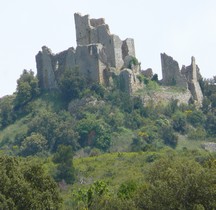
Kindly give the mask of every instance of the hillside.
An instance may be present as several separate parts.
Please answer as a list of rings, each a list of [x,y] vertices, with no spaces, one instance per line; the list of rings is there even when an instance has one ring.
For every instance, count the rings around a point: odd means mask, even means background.
[[[127,204],[129,209],[139,209],[139,201],[136,197],[143,188],[143,183],[150,183],[146,177],[154,162],[161,161],[169,154],[178,159],[185,157],[188,161],[193,160],[203,167],[210,161],[215,159],[214,153],[208,154],[200,145],[209,142],[215,142],[215,107],[214,100],[215,86],[204,80],[201,82],[205,98],[201,109],[193,104],[184,104],[175,99],[163,96],[184,95],[185,90],[177,87],[164,87],[157,81],[143,77],[143,90],[131,95],[114,88],[110,89],[98,84],[82,83],[86,80],[79,76],[62,78],[62,91],[42,91],[39,87],[37,79],[31,71],[24,71],[18,81],[16,94],[4,97],[0,100],[0,114],[1,124],[0,137],[1,157],[7,155],[26,158],[38,162],[43,166],[45,173],[52,177],[59,184],[61,191],[59,196],[63,197],[63,209],[83,208],[98,209],[105,208],[103,203],[96,207],[96,200],[106,201],[108,209],[113,209],[113,205],[117,202],[120,209],[125,209],[125,193],[132,194]],[[161,100],[145,100],[145,97],[154,98],[157,94],[161,96]],[[66,92],[63,91],[69,80],[72,88]],[[102,197],[98,197],[97,189],[105,190]],[[118,192],[125,188],[131,188],[132,192]],[[92,198],[87,199],[89,190],[93,191]],[[213,205],[212,203],[204,204],[203,200],[200,205]]]
[[[165,54],[161,54],[163,78],[160,82],[157,75],[150,69],[142,72],[140,64],[135,56],[133,39],[122,40],[116,35],[112,35],[103,19],[91,19],[87,16],[75,15],[77,35],[77,49],[72,48],[54,55],[45,45],[36,57],[37,67],[37,76],[32,71],[24,70],[17,82],[17,88],[14,94],[0,99],[0,173],[2,177],[0,193],[0,209],[131,209],[215,209],[216,157],[216,78],[208,79],[203,79],[193,56],[189,66],[183,66],[181,71],[177,62],[171,57]]]

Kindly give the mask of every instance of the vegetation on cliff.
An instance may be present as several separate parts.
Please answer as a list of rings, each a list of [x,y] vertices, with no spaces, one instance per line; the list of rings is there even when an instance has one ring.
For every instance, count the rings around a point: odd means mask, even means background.
[[[60,81],[59,90],[51,91],[43,91],[39,88],[37,78],[32,71],[24,71],[17,82],[17,90],[15,94],[0,99],[0,172],[4,178],[1,186],[5,186],[0,192],[0,204],[3,209],[59,209],[150,209],[214,209],[216,205],[214,199],[216,191],[215,186],[216,179],[215,172],[215,153],[209,153],[200,148],[201,143],[216,141],[216,102],[214,80],[200,80],[201,87],[204,94],[204,98],[202,108],[198,108],[193,104],[179,104],[177,100],[172,100],[168,102],[156,103],[150,100],[144,101],[138,92],[131,96],[114,88],[107,89],[98,84],[93,84],[87,81],[75,72],[71,73],[65,72]],[[160,85],[156,79],[141,77],[148,95],[154,94],[154,91],[160,91]],[[20,196],[27,196],[26,203],[20,203]],[[11,184],[19,186],[19,192],[13,190]],[[62,201],[60,194],[63,199],[63,206],[60,207]],[[11,164],[11,171],[7,168]]]

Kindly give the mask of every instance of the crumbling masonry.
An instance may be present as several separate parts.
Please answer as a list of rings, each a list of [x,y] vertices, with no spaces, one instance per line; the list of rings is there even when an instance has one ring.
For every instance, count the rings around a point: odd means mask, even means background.
[[[123,41],[116,35],[110,33],[109,27],[103,18],[95,19],[90,19],[88,15],[83,16],[78,13],[74,14],[76,31],[76,37],[77,45],[76,49],[72,47],[64,51],[57,54],[53,54],[50,49],[45,46],[42,49],[36,56],[37,70],[37,74],[39,81],[40,88],[47,90],[54,89],[58,89],[58,83],[64,71],[69,70],[78,69],[80,73],[91,83],[98,83],[108,87],[113,85],[113,81],[117,80],[118,87],[122,90],[131,94],[139,89],[143,88],[143,82],[139,80],[137,76],[141,73],[140,66],[135,57],[134,39],[129,38]],[[187,103],[191,99],[200,107],[202,103],[203,95],[198,82],[199,69],[195,62],[195,58],[192,57],[191,65],[186,67],[184,65],[180,71],[178,63],[171,57],[165,54],[161,54],[162,72],[162,84],[166,86],[177,86],[182,87],[187,90],[184,98],[180,103]],[[148,71],[143,71],[142,73],[149,76],[153,74],[152,70],[148,68]]]
[[[136,76],[140,71],[140,65],[130,65],[130,69],[128,68],[130,63],[135,56],[134,39],[127,39],[123,41],[116,35],[111,34],[109,28],[104,19],[89,19],[89,15],[81,16],[79,13],[74,14],[75,19],[77,48],[76,49],[72,48],[54,55],[45,45],[40,52],[36,55],[37,71],[39,80],[39,84],[42,89],[58,89],[58,82],[63,72],[67,69],[71,69],[78,68],[81,74],[92,83],[96,82],[108,86],[111,84],[113,74],[123,83],[120,87],[123,87],[123,90],[131,93],[142,87],[142,83],[138,80]]]
[[[181,71],[178,64],[171,56],[169,56],[164,53],[162,54],[161,54],[162,74],[163,77],[162,82],[163,85],[171,86],[175,85],[189,90],[191,94],[191,99],[199,106],[203,105],[202,104],[203,98],[203,94],[200,87],[198,80],[199,75],[200,77],[199,69],[195,62],[195,58],[193,56],[191,59],[191,65],[187,66],[182,66],[182,67]]]

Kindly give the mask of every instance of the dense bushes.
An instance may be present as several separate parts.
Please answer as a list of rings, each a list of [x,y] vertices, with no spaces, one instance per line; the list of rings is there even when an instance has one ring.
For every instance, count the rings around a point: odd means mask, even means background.
[[[105,181],[99,180],[89,185],[73,191],[71,199],[70,207],[74,209],[85,208],[97,210],[102,209],[121,209],[119,210],[132,209],[136,210],[147,209],[151,210],[158,209],[180,209],[184,210],[191,209],[214,209],[216,206],[215,198],[216,194],[215,186],[216,176],[215,158],[211,156],[206,157],[199,154],[199,160],[202,159],[201,163],[197,162],[193,154],[187,151],[176,153],[171,150],[166,150],[165,155],[161,152],[149,153],[137,153],[134,157],[136,158],[128,158],[129,155],[125,154],[115,154],[116,158],[119,158],[119,163],[116,159],[112,161],[116,164],[135,163],[139,168],[132,172],[133,176],[130,176],[132,171],[128,168],[123,170],[128,171],[128,176],[126,175],[120,177],[116,173],[115,181],[110,183]],[[91,166],[95,166],[95,170],[100,174],[101,168],[97,164],[102,157],[100,156],[91,160],[89,158],[85,161]],[[106,156],[106,163],[109,164],[112,154],[110,154],[110,159]],[[118,170],[116,165],[113,166],[113,171]],[[86,176],[94,173],[85,172]],[[142,175],[136,173],[140,170],[142,171]],[[120,183],[113,185],[118,179]],[[82,163],[81,170],[83,170],[84,163]],[[127,177],[127,181],[121,181],[126,177]]]
[[[0,184],[1,185],[0,192],[0,209],[28,209],[32,210],[39,209],[59,209],[62,201],[56,184],[50,176],[46,174],[43,168],[40,163],[35,163],[35,161],[27,160],[12,157],[4,156],[0,156],[0,177],[1,175]]]
[[[214,165],[210,167],[204,167],[194,161],[185,158],[169,157],[155,162],[151,169],[150,169],[148,173],[147,182],[140,190],[136,201],[139,209],[186,209],[197,209],[198,205],[200,208],[198,209],[214,209],[216,205],[215,199],[216,193],[214,186],[216,179],[215,171],[216,169]]]
[[[14,102],[16,107],[19,107],[24,105],[30,101],[34,98],[39,95],[40,90],[38,86],[38,81],[37,77],[34,76],[34,72],[30,70],[31,71],[24,70],[22,74],[18,80],[17,81],[17,88],[16,97]]]

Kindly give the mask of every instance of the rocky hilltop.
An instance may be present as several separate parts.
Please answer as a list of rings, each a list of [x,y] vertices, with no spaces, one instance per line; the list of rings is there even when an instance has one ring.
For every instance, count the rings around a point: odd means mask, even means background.
[[[137,90],[145,88],[143,83],[138,76],[142,73],[140,65],[135,56],[134,40],[131,37],[125,40],[121,40],[118,35],[111,34],[108,26],[103,18],[95,19],[90,19],[88,15],[83,16],[78,13],[74,13],[76,32],[76,39],[77,45],[76,49],[72,47],[62,52],[55,54],[47,47],[43,46],[41,51],[36,55],[37,73],[40,87],[45,90],[58,89],[58,83],[62,75],[65,70],[72,70],[77,67],[79,71],[89,82],[98,83],[108,87],[113,85],[113,79],[118,80],[120,89],[131,94],[135,93]],[[200,106],[202,102],[203,96],[198,80],[199,76],[199,69],[195,62],[195,58],[192,57],[191,65],[185,66],[180,70],[178,63],[171,57],[164,53],[161,54],[162,72],[163,78],[160,84],[167,86],[177,86],[185,88],[187,91],[187,95],[182,102],[188,103],[188,101],[192,99],[196,104]]]

